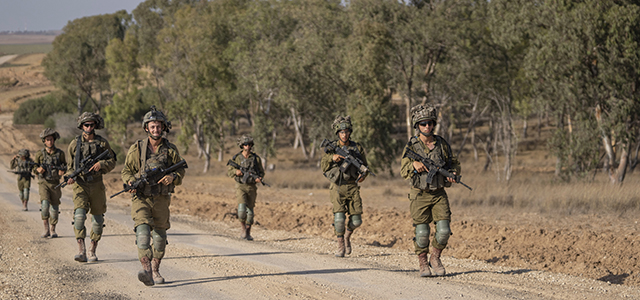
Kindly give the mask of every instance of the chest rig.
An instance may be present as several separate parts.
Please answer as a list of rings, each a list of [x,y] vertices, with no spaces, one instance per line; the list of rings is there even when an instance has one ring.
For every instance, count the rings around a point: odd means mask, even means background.
[[[153,153],[148,144],[148,139],[138,140],[138,147],[140,155],[140,168],[138,173],[138,177],[145,172],[158,168],[166,168],[172,165],[170,162],[169,153],[169,148],[164,141],[159,146],[155,154]],[[173,183],[168,185],[160,184],[156,182],[150,182],[141,188],[136,192],[143,196],[168,195],[174,191],[175,187]]]
[[[429,158],[438,164],[443,164],[444,162],[445,169],[449,169],[451,164],[450,158],[451,154],[445,150],[446,147],[443,140],[438,136],[434,136],[435,140],[436,141],[432,150],[426,149],[419,139],[413,135],[407,145],[414,150],[418,154],[423,157]],[[438,173],[433,177],[431,184],[427,183],[428,172],[424,172],[413,175],[412,179],[412,187],[422,190],[435,190],[446,187],[450,187],[451,183],[446,180],[444,176]]]
[[[102,145],[100,136],[95,136],[94,140],[90,142],[86,141],[83,141],[82,136],[78,136],[77,139],[76,150],[74,160],[74,167],[77,169],[81,167],[80,163],[84,158],[95,157],[106,150]],[[90,173],[79,176],[84,182],[90,182],[94,181],[95,177],[102,174],[95,171],[91,171]]]
[[[331,162],[334,164],[338,164],[327,171],[325,175],[330,181],[338,185],[345,184],[351,184],[355,182],[359,176],[358,170],[355,166],[351,165],[345,165],[346,163],[342,161],[338,163]],[[333,143],[335,147],[340,147],[354,157],[362,160],[362,157],[356,143],[350,140],[348,145],[341,146],[338,140],[331,143]]]
[[[54,147],[54,154],[49,154],[46,148],[43,148],[42,151],[43,155],[42,160],[42,166],[45,170],[45,172],[39,176],[47,181],[59,181],[60,177],[58,171],[64,166],[61,162],[61,158],[62,152],[58,149]]]
[[[254,171],[257,175],[258,174],[260,173],[257,167],[258,164],[257,159],[257,155],[253,153],[250,153],[248,158],[245,158],[241,151],[233,156],[232,160],[237,163],[243,168],[249,169]],[[239,183],[242,183],[242,177],[240,176],[235,176],[235,181]],[[237,157],[238,157],[242,158],[240,162],[236,161]]]

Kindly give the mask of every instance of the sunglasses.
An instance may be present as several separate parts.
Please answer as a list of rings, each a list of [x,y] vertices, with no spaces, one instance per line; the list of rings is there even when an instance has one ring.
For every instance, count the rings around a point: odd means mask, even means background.
[[[95,123],[85,123],[84,122],[83,127],[95,127]]]
[[[428,121],[420,122],[419,125],[425,127],[428,125],[430,126],[434,126],[435,124],[436,123],[430,120]]]

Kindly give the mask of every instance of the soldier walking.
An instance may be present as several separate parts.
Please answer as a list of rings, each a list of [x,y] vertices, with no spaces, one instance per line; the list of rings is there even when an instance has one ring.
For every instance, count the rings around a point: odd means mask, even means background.
[[[244,134],[237,140],[237,144],[242,150],[233,156],[232,161],[244,168],[248,170],[252,170],[258,177],[254,179],[250,177],[247,182],[243,182],[244,173],[239,169],[229,165],[227,175],[236,181],[235,187],[236,191],[236,196],[238,204],[238,215],[242,228],[241,238],[251,241],[253,238],[250,233],[252,225],[254,221],[254,211],[257,195],[257,188],[256,183],[261,183],[265,174],[261,159],[258,155],[251,151],[254,144],[254,140],[250,135]]]
[[[403,178],[411,181],[411,187],[409,195],[411,215],[415,229],[414,249],[419,259],[420,277],[432,276],[429,266],[433,269],[436,276],[444,276],[446,272],[440,258],[442,251],[447,245],[451,232],[450,228],[451,212],[447,194],[443,188],[450,187],[454,180],[437,173],[432,179],[430,184],[428,180],[428,170],[423,163],[404,156],[409,148],[424,158],[429,158],[435,162],[444,163],[444,168],[455,175],[460,174],[460,163],[452,154],[450,146],[444,138],[434,134],[434,130],[437,119],[437,112],[435,107],[431,105],[417,105],[410,110],[414,127],[417,131],[416,136],[411,137],[404,150],[401,162],[401,174]],[[430,225],[432,221],[435,225],[435,235],[432,242],[431,255],[428,260],[429,247]]]
[[[138,250],[138,257],[143,269],[138,274],[138,279],[147,286],[164,283],[164,279],[159,272],[160,263],[165,254],[165,249],[167,242],[167,231],[170,227],[170,207],[171,194],[176,186],[181,184],[185,174],[185,169],[181,168],[173,172],[165,175],[156,182],[144,183],[135,190],[131,190],[132,195],[131,214],[134,224],[134,230],[136,234],[136,242]],[[130,185],[146,171],[158,168],[165,169],[174,165],[182,160],[176,146],[163,137],[163,132],[169,132],[171,124],[162,112],[156,110],[153,105],[143,118],[143,128],[147,133],[148,137],[133,144],[128,151],[121,177],[124,182]]]
[[[35,162],[34,171],[38,176],[38,180],[41,208],[41,215],[44,226],[43,238],[51,237],[52,238],[58,237],[55,229],[58,222],[60,200],[61,196],[61,187],[56,188],[67,169],[65,155],[63,151],[55,146],[55,141],[60,138],[60,134],[51,128],[47,128],[39,135],[45,147],[41,150],[35,153]]]
[[[28,204],[30,189],[31,178],[32,178],[31,172],[33,164],[33,161],[30,157],[30,153],[28,149],[20,149],[18,154],[13,157],[10,163],[11,169],[16,171],[14,173],[18,174],[17,182],[19,193],[19,197],[21,201],[23,206],[22,211],[28,211]]]
[[[104,223],[104,214],[107,210],[105,188],[102,175],[112,171],[116,164],[115,154],[106,139],[96,134],[95,130],[104,128],[104,121],[99,115],[91,112],[85,112],[77,118],[77,128],[82,129],[82,134],[73,139],[70,143],[68,149],[70,156],[70,164],[65,178],[69,186],[73,184],[74,222],[73,220],[75,236],[79,248],[79,252],[73,259],[79,262],[94,262],[98,260],[96,253],[98,243],[102,236]],[[95,158],[106,150],[110,151],[105,158],[93,164],[87,173],[78,176],[77,181],[69,177],[84,159]],[[87,258],[85,243],[86,233],[85,222],[87,213],[91,213],[92,225],[90,236],[91,242],[89,250],[89,254]]]
[[[331,181],[330,186],[330,199],[333,206],[334,222],[334,231],[337,237],[338,249],[335,256],[339,257],[343,257],[352,253],[352,248],[350,239],[355,229],[362,225],[362,220],[361,216],[363,212],[359,183],[365,180],[368,173],[360,174],[359,169],[352,165],[345,170],[341,170],[340,166],[345,157],[338,154],[332,151],[328,151],[321,159],[321,168],[325,176]],[[368,166],[365,154],[365,149],[358,143],[351,140],[352,128],[351,120],[350,116],[343,117],[339,116],[333,121],[332,128],[338,137],[338,140],[331,142],[335,147],[339,147],[345,150],[351,155],[363,162],[363,166]],[[346,222],[346,214],[349,214],[348,222]]]

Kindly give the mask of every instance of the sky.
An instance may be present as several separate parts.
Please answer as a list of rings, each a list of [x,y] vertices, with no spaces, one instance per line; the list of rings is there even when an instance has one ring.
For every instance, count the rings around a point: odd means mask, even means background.
[[[95,15],[113,13],[119,10],[125,9],[130,14],[142,0],[0,0],[0,31],[21,31],[60,30],[70,21],[78,18]]]

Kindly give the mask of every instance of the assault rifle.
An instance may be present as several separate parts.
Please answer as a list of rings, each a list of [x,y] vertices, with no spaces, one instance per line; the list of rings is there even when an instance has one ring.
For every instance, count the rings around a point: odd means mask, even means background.
[[[41,167],[46,170],[44,171],[46,172],[42,173],[43,177],[47,178],[51,178],[52,175],[53,177],[53,172],[56,171],[66,171],[67,167],[66,164],[64,164],[57,166],[50,164],[41,163],[41,164],[34,163],[34,165],[39,166],[37,167]]]
[[[347,151],[340,147],[335,146],[333,143],[326,139],[324,139],[320,146],[324,148],[325,153],[328,153],[332,151],[340,156],[344,157],[343,161],[339,167],[341,172],[346,172],[349,166],[353,165],[358,171],[359,176],[356,181],[359,181],[361,177],[369,173],[374,176],[376,176],[360,159],[354,156]]]
[[[91,157],[87,157],[80,161],[79,166],[75,166],[76,168],[74,172],[68,176],[64,176],[63,181],[54,188],[55,190],[59,187],[64,188],[67,184],[68,179],[73,178],[76,182],[78,176],[83,175],[87,175],[86,181],[91,181],[93,176],[88,175],[90,170],[93,165],[103,158],[109,154],[109,150],[108,149],[103,152],[94,158]],[[80,155],[77,152],[76,155]]]
[[[420,156],[420,155],[412,150],[407,148],[404,156],[414,160],[414,161],[418,161],[424,164],[428,171],[427,179],[427,183],[431,184],[434,176],[438,173],[448,178],[452,178],[455,182],[461,184],[470,190],[473,189],[460,181],[461,177],[460,175],[455,175],[444,169],[444,162],[437,163],[431,159]]]
[[[8,172],[19,175],[25,177],[35,178],[31,171],[21,171],[7,170]],[[27,166],[28,170],[30,170],[34,167],[32,166],[39,166],[38,164],[32,161],[26,161]]]
[[[255,180],[260,177],[253,169],[247,168],[242,167],[235,162],[231,160],[229,160],[227,164],[227,166],[231,166],[235,168],[240,170],[243,174],[241,181],[244,184],[251,183],[255,183]],[[261,180],[262,186],[267,185],[265,186],[271,187],[270,185]]]
[[[183,159],[177,163],[167,168],[158,168],[148,169],[143,172],[140,177],[135,179],[131,184],[126,183],[122,184],[124,189],[115,194],[111,195],[110,198],[112,198],[122,193],[131,191],[132,190],[136,190],[144,185],[154,185],[167,174],[175,171],[181,168],[188,168],[185,160]]]

